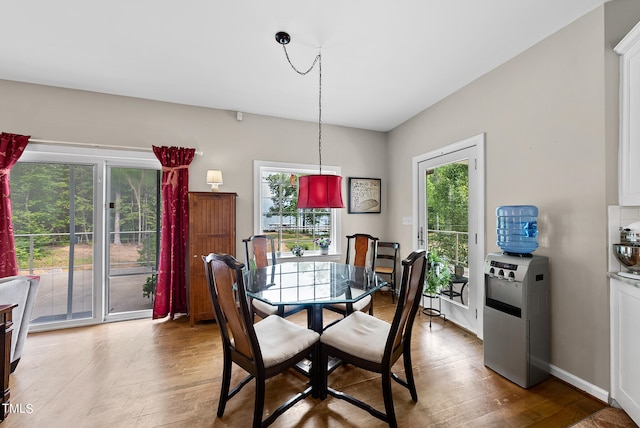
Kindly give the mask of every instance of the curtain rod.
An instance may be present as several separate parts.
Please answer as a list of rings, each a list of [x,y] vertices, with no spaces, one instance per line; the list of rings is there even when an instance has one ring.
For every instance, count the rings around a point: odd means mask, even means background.
[[[50,140],[38,139],[30,138],[28,142],[45,144],[64,145],[77,146],[81,147],[98,148],[115,149],[134,150],[139,151],[152,152],[151,148],[125,146],[113,145],[95,144],[74,142],[70,142]],[[203,151],[196,150],[194,155],[203,155]]]

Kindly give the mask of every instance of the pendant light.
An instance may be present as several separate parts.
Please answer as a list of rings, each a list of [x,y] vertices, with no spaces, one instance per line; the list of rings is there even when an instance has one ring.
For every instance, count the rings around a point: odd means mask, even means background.
[[[327,174],[322,175],[322,75],[321,54],[319,53],[316,57],[310,68],[304,72],[299,71],[292,63],[287,53],[286,46],[290,41],[290,35],[285,32],[278,32],[276,35],[276,41],[282,45],[287,59],[290,65],[298,74],[305,75],[311,71],[317,63],[319,68],[319,108],[318,133],[319,174],[300,176],[298,180],[299,181],[297,209],[312,208],[344,208],[342,196],[342,176]]]

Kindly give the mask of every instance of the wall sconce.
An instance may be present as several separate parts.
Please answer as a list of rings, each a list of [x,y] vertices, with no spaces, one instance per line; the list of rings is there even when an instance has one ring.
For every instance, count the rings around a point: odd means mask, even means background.
[[[218,186],[222,184],[223,184],[222,173],[220,170],[208,170],[207,173],[206,180],[207,184],[211,184],[211,191],[213,192],[217,192],[218,190]]]

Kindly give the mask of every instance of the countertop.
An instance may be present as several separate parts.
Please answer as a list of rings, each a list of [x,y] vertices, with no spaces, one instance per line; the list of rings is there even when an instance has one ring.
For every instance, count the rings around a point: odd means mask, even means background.
[[[620,281],[635,287],[640,288],[640,275],[637,279],[635,278],[630,278],[625,276],[621,276],[619,272],[610,272],[606,275],[610,278],[612,278]]]

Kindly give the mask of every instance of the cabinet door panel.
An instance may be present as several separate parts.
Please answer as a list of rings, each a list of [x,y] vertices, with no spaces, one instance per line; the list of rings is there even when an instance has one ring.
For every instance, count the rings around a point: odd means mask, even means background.
[[[640,376],[640,366],[638,362],[640,358],[640,343],[637,339],[638,324],[640,326],[640,288],[612,278],[610,282],[611,342],[611,370],[612,386],[611,395],[625,411],[636,423],[640,423]]]
[[[620,55],[620,131],[619,154],[619,204],[625,206],[640,206],[640,114],[640,55],[640,23],[615,47],[614,51]]]
[[[189,233],[189,273],[188,278],[191,326],[197,321],[214,319],[214,313],[206,281],[202,256],[213,252],[230,254],[235,257],[236,238],[235,233],[235,222],[236,214],[235,205],[236,193],[218,193],[190,192],[189,197],[190,208]]]

